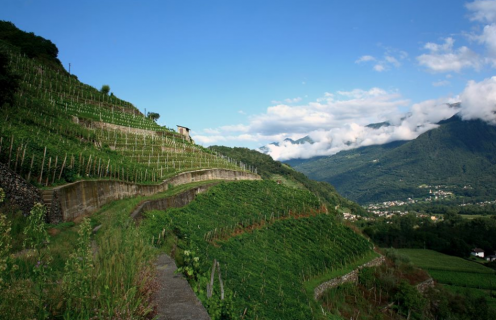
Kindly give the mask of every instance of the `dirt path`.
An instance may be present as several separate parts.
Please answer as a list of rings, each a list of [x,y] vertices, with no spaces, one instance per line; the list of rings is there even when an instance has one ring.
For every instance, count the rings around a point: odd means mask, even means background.
[[[157,279],[159,284],[159,288],[152,298],[156,304],[158,313],[155,319],[164,320],[210,320],[209,315],[199,300],[196,296],[186,280],[181,274],[175,274],[176,266],[174,261],[167,254],[161,254],[156,261],[157,275]]]

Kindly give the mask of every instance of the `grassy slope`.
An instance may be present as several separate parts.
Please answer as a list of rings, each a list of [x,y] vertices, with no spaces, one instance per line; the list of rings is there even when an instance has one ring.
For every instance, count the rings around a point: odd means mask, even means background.
[[[471,296],[486,298],[492,307],[496,307],[496,300],[487,290],[496,290],[496,276],[495,271],[480,264],[457,257],[447,255],[430,250],[418,249],[398,249],[399,252],[409,257],[413,264],[428,271],[431,276],[438,282],[444,284],[447,289],[457,293],[467,293]]]
[[[367,215],[362,207],[338,194],[334,187],[328,183],[311,180],[303,174],[295,170],[290,166],[274,160],[268,155],[263,154],[257,151],[244,148],[232,148],[221,146],[214,146],[209,148],[220,153],[241,161],[252,167],[256,167],[258,173],[262,178],[277,181],[281,181],[282,184],[292,187],[305,189],[309,190],[319,197],[323,202],[327,204],[330,209],[335,208],[349,212],[362,215]]]
[[[466,191],[468,196],[486,197],[494,194],[494,188],[496,184],[496,142],[496,127],[486,124],[481,121],[463,121],[455,117],[443,122],[440,127],[427,132],[421,135],[416,139],[408,142],[395,142],[387,145],[366,147],[348,151],[341,152],[335,155],[306,161],[295,165],[296,169],[307,174],[311,178],[331,183],[345,196],[360,203],[364,203],[389,200],[402,199],[417,195],[418,191],[417,187],[421,184],[447,184],[461,186],[470,184],[475,188],[471,191]]]
[[[143,226],[152,237],[164,232],[167,238],[165,242],[170,245],[173,241],[167,239],[178,237],[178,246],[180,250],[192,250],[201,260],[200,273],[209,279],[208,273],[214,258],[221,263],[222,278],[227,289],[235,295],[233,299],[236,314],[240,315],[247,309],[245,318],[250,319],[262,318],[269,319],[307,319],[313,317],[304,283],[312,277],[340,268],[361,258],[371,251],[371,243],[337,221],[333,215],[319,211],[321,207],[317,198],[311,193],[305,190],[289,188],[270,181],[247,181],[219,185],[202,194],[191,204],[181,209],[172,209],[165,212],[154,211],[147,214]],[[205,303],[205,283],[200,282],[193,285]],[[183,256],[176,254],[180,264]]]

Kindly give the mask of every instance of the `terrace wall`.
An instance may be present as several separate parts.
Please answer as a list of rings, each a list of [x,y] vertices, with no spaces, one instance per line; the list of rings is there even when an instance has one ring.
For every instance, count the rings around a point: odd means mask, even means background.
[[[222,169],[207,169],[181,173],[158,184],[148,185],[135,184],[126,182],[106,180],[86,181],[80,181],[70,184],[54,188],[49,191],[44,190],[44,193],[51,192],[52,196],[51,208],[49,218],[50,222],[71,221],[80,216],[91,214],[106,204],[116,200],[139,195],[144,196],[148,196],[168,190],[170,186],[175,186],[193,182],[215,180],[225,180],[229,181],[242,180],[261,180],[260,176],[253,173]]]
[[[13,204],[17,205],[24,215],[28,215],[35,203],[43,203],[39,190],[30,184],[24,179],[13,171],[6,165],[0,162],[0,186],[4,191],[7,197]]]
[[[321,284],[314,289],[314,297],[317,301],[323,293],[328,289],[336,287],[344,283],[349,282],[358,282],[358,275],[361,268],[368,267],[372,267],[381,265],[385,260],[384,255],[374,259],[360,266],[356,269],[347,274],[340,277],[334,278],[328,281]]]
[[[219,182],[215,182],[205,185],[199,186],[169,197],[146,201],[142,203],[135,208],[131,214],[131,218],[139,220],[143,212],[154,210],[165,210],[171,208],[180,208],[185,206],[194,200],[196,195],[207,191],[212,187],[219,184]]]

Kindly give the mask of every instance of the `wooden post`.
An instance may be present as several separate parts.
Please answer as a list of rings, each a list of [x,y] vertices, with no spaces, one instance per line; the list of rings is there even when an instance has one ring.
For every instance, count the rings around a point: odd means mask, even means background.
[[[13,146],[13,141],[14,137],[12,135],[11,139],[11,142],[9,152],[9,156],[7,164],[8,164],[8,165],[10,169],[11,154]]]
[[[58,162],[58,156],[56,156],[55,164],[54,167],[54,171],[52,180],[52,184],[54,183],[56,175],[57,164]]]
[[[91,159],[92,155],[90,155],[88,162],[86,166],[85,174],[89,174],[89,170],[91,167]]]
[[[213,288],[215,272],[215,268],[217,263],[216,259],[214,259],[212,267],[210,282],[211,283],[207,284],[207,298],[211,298],[213,293]]]
[[[221,276],[220,265],[218,261],[217,260],[216,266],[217,264],[217,269],[220,286],[221,292],[221,300],[224,300],[224,291],[223,282]]]
[[[14,168],[14,172],[17,172],[17,165],[19,158],[19,154],[21,149],[19,148],[17,148],[16,155],[15,165]],[[21,147],[22,149],[22,146]]]
[[[22,167],[24,162],[26,149],[26,146],[25,146],[23,151],[22,158],[20,166],[21,167],[20,169],[22,172]]]
[[[44,163],[46,155],[46,147],[45,145],[43,158],[42,162],[40,175],[39,180],[39,184],[41,184],[42,180],[43,173]],[[34,155],[33,158],[34,160]]]
[[[61,177],[64,167],[66,163],[67,156],[67,152],[65,155],[65,157],[61,168],[58,178],[59,181],[61,178]]]
[[[48,186],[49,182],[49,178],[51,166],[51,158],[50,156],[49,160],[47,172],[46,183],[45,181],[45,186]]]
[[[32,168],[33,166],[35,155],[33,154],[31,162],[29,171],[27,179],[28,183],[30,181],[31,173]]]

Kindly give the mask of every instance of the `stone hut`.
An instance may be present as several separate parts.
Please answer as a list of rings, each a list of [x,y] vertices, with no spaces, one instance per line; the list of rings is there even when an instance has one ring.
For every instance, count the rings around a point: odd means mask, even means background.
[[[194,142],[189,134],[190,130],[189,128],[183,126],[177,125],[178,132],[184,136],[185,136],[186,139],[192,143],[194,143]]]

